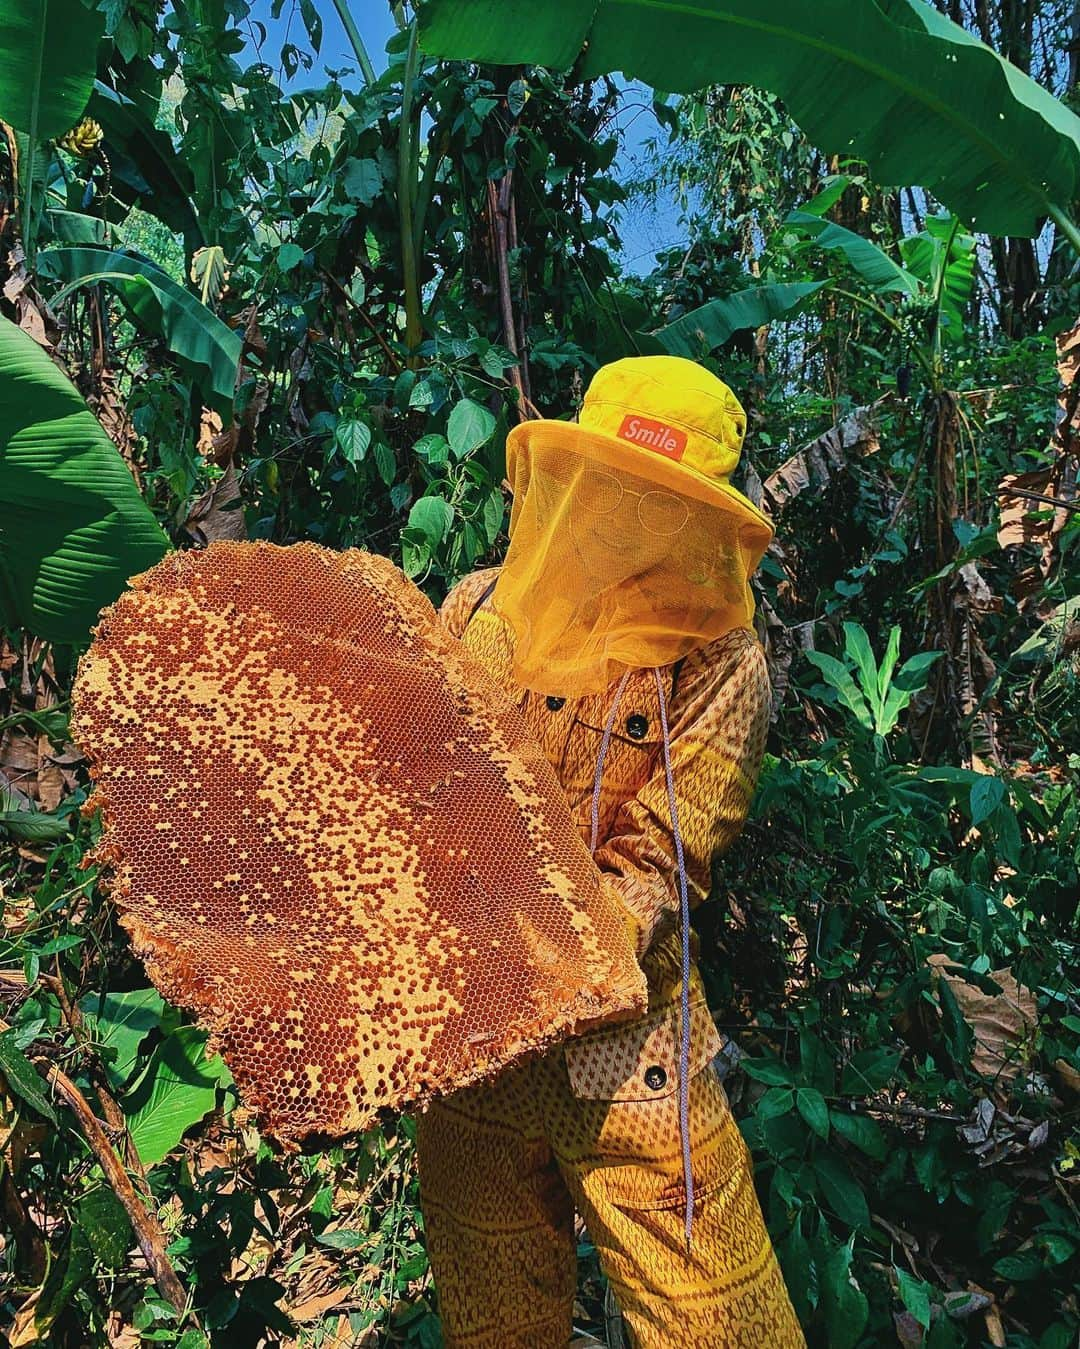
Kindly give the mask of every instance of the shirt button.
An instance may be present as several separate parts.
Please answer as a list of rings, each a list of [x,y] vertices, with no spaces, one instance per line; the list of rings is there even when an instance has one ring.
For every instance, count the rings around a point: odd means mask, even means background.
[[[635,740],[642,740],[648,732],[649,726],[648,719],[640,713],[636,713],[627,718],[626,725],[626,730],[629,737]]]
[[[667,1074],[664,1068],[658,1065],[648,1067],[644,1074],[644,1080],[646,1085],[650,1090],[657,1091],[661,1090],[666,1084],[667,1080]]]
[[[565,705],[565,698],[554,696],[547,696],[546,700],[546,704],[549,710],[553,712],[560,710]]]

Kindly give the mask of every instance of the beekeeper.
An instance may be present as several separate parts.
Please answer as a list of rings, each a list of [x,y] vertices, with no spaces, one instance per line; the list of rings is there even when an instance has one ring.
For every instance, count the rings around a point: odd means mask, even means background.
[[[509,547],[503,567],[473,574],[450,592],[442,619],[515,700],[558,775],[575,819],[632,928],[651,995],[645,1018],[596,1031],[434,1104],[417,1122],[422,1205],[447,1346],[561,1348],[570,1341],[576,1278],[575,1210],[582,1215],[636,1346],[771,1349],[804,1344],[755,1196],[750,1159],[712,1062],[721,1044],[703,994],[687,912],[709,892],[711,860],[737,837],[751,800],[767,734],[769,687],[764,655],[752,629],[753,602],[748,583],[772,535],[767,518],[728,482],[744,440],[745,413],[728,386],[702,367],[678,357],[652,356],[615,361],[595,374],[576,422],[536,420],[517,426],[507,440],[507,466],[513,494]]]

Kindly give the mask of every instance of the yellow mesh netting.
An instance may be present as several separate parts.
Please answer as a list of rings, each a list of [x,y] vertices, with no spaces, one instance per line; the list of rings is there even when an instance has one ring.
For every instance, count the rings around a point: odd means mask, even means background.
[[[772,535],[768,521],[741,495],[651,453],[573,424],[546,421],[522,423],[508,439],[508,471],[514,495],[509,549],[492,599],[516,633],[514,673],[519,683],[544,693],[573,697],[602,691],[625,670],[668,665],[733,628],[750,626],[755,607],[748,583]]]
[[[267,1131],[288,1144],[316,1131],[337,1134],[367,1125],[377,1108],[402,1106],[469,1083],[563,1034],[644,1007],[644,986],[619,909],[605,896],[553,772],[514,708],[460,644],[445,634],[428,600],[387,560],[354,550],[338,554],[310,544],[214,543],[205,552],[174,554],[140,577],[102,617],[74,684],[74,735],[90,758],[106,829],[93,859],[109,864],[122,922],[162,994],[197,1013]]]

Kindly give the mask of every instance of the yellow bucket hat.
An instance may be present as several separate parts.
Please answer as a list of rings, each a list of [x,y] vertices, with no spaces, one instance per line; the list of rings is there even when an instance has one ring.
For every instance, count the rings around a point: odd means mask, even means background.
[[[730,509],[766,531],[762,551],[774,533],[770,521],[746,496],[730,485],[729,478],[739,461],[746,425],[746,413],[736,396],[721,379],[693,361],[679,356],[628,357],[599,368],[589,385],[576,423],[540,419],[523,423],[511,430],[507,443],[508,476],[515,481],[514,460],[538,440],[550,443],[554,438],[563,449],[575,449],[608,464],[657,481],[658,485]]]

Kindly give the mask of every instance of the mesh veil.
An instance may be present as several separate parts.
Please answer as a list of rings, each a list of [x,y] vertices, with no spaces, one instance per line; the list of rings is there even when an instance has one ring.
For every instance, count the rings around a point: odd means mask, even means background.
[[[668,665],[732,628],[749,625],[755,609],[748,582],[772,533],[770,527],[736,499],[679,467],[568,423],[526,423],[527,446],[511,442],[508,467],[514,494],[510,546],[492,599],[516,633],[514,677],[527,687],[565,698],[600,692],[627,669]]]

